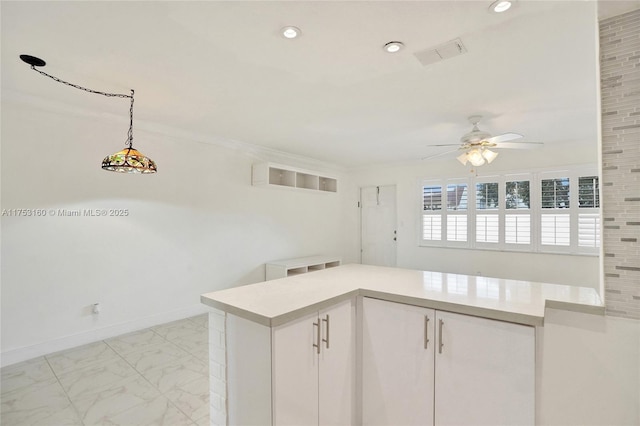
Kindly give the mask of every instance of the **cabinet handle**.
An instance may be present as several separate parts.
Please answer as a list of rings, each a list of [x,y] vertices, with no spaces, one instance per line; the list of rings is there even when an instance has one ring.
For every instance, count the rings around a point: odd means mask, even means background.
[[[439,319],[439,351],[440,355],[442,353],[442,349],[444,345],[443,340],[442,333],[443,335],[443,329],[444,321],[441,319]]]
[[[319,321],[313,323],[314,331],[314,333],[317,327],[316,344],[315,342],[312,346],[316,348],[317,355],[318,354],[320,354],[321,347],[320,338],[320,323]]]
[[[425,315],[424,334],[424,349],[427,349],[429,341],[428,334],[429,317],[426,315]]]
[[[326,349],[329,349],[329,344],[330,324],[330,318],[328,314],[327,314],[325,319],[321,320],[324,322],[326,322],[326,339],[322,339],[322,341],[326,343]]]

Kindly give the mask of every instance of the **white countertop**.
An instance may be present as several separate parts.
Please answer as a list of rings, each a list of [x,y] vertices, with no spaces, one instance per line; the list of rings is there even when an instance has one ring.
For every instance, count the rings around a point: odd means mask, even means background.
[[[592,288],[435,272],[354,264],[350,264],[320,271],[203,294],[200,299],[204,304],[267,326],[276,326],[356,295],[360,295],[431,308],[530,325],[543,325],[545,307],[597,314],[604,314],[604,306],[596,291]]]

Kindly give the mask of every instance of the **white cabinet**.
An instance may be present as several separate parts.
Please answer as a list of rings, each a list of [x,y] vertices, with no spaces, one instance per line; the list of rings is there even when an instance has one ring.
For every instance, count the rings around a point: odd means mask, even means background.
[[[363,425],[430,424],[445,425],[533,425],[535,416],[535,331],[532,327],[365,298],[363,302]]]
[[[362,339],[363,355],[362,359],[363,425],[433,425],[433,419],[434,363],[434,350],[435,338],[434,333],[435,311],[419,307],[367,298],[363,299],[363,334]]]
[[[436,311],[436,327],[437,337],[435,379],[436,383],[435,400],[435,424],[440,425],[533,425],[535,416],[535,332],[533,327],[446,312]]]
[[[271,327],[227,313],[225,328],[226,356],[212,345],[212,357],[224,358],[226,362],[227,425],[294,425],[298,426],[321,425],[352,425],[356,423],[355,350],[355,299],[353,298],[278,326]],[[221,337],[214,330],[210,330],[210,339]],[[212,387],[212,393],[217,395],[222,391]]]
[[[274,329],[272,333],[273,357],[273,391],[274,425],[309,425],[318,424],[319,366],[319,359],[314,346],[317,341],[317,335],[318,313],[311,315],[281,326]]]
[[[306,257],[273,261],[266,264],[265,271],[265,277],[267,281],[274,279],[283,278],[300,274],[329,268],[339,266],[341,263],[341,258],[336,256],[309,256],[311,257]]]
[[[353,300],[349,300],[327,309],[272,329],[273,425],[354,425],[355,411],[355,308]]]

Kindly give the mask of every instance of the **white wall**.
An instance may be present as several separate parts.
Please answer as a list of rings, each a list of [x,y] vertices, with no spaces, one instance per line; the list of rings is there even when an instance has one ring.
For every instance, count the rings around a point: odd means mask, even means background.
[[[640,425],[640,321],[636,320],[547,309],[544,327],[538,329],[537,386],[537,425]]]
[[[2,359],[3,365],[109,336],[206,311],[199,301],[200,293],[264,280],[264,262],[276,259],[325,253],[342,255],[347,262],[355,260],[355,239],[343,219],[344,193],[330,194],[251,186],[251,164],[276,155],[201,143],[152,131],[134,130],[134,146],[157,162],[159,171],[156,175],[121,175],[100,170],[101,158],[121,148],[126,137],[127,122],[118,118],[95,116],[69,109],[2,99],[2,209],[82,210],[87,209],[129,209],[128,217],[2,217]],[[98,315],[91,314],[90,305],[100,301],[103,311]],[[339,184],[346,184],[346,178],[338,170]],[[286,158],[286,164],[305,166]],[[337,171],[317,169],[335,175]]]
[[[359,187],[383,185],[397,185],[398,236],[397,249],[397,266],[409,268],[516,279],[592,287],[599,291],[599,261],[597,256],[583,256],[446,248],[422,247],[418,245],[421,224],[420,205],[420,185],[425,178],[464,177],[469,174],[469,168],[458,163],[453,155],[442,160],[363,169],[351,173],[351,197],[357,200]],[[582,145],[581,150],[571,144],[553,150],[549,147],[530,151],[503,151],[493,164],[479,168],[478,175],[489,175],[505,171],[538,169],[547,167],[576,164],[597,164],[596,140]],[[359,212],[349,212],[353,216],[358,216]]]

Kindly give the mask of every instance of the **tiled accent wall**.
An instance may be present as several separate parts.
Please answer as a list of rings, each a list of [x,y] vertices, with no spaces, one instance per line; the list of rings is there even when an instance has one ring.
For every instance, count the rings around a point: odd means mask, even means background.
[[[226,383],[226,342],[225,338],[226,320],[226,314],[222,311],[212,309],[209,315],[209,338],[210,382],[210,426],[224,426],[227,424]]]
[[[607,315],[640,319],[640,9],[600,21],[600,53],[602,109],[602,210],[604,227],[603,234],[605,296]]]

